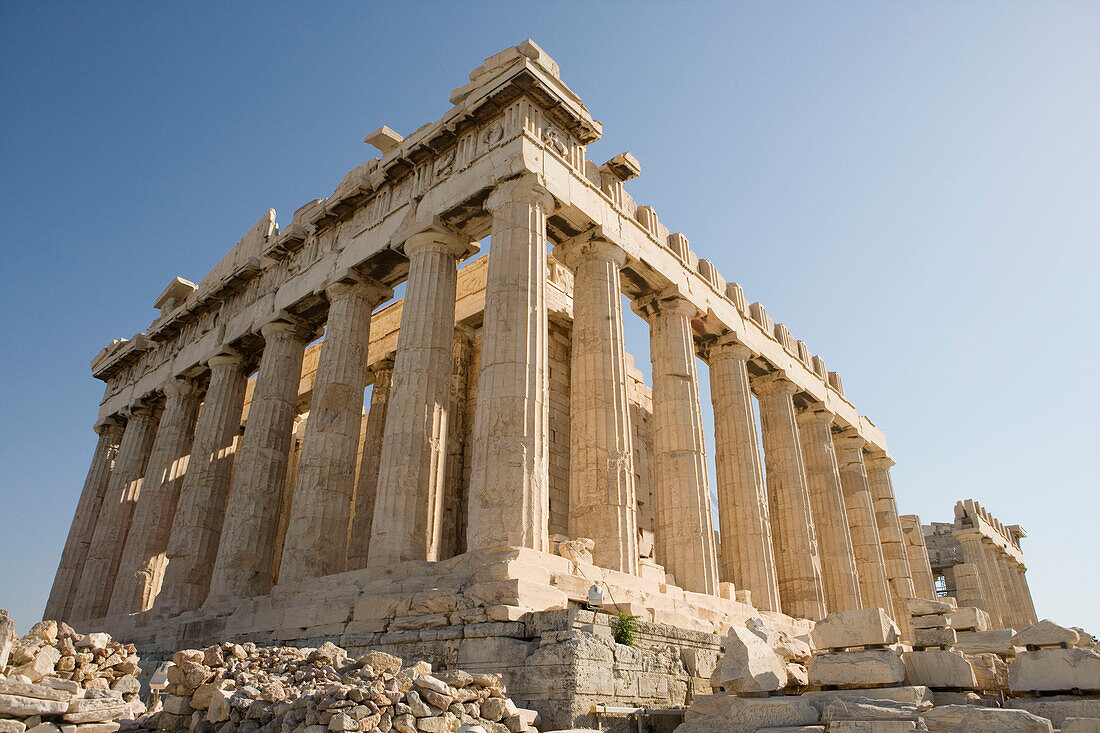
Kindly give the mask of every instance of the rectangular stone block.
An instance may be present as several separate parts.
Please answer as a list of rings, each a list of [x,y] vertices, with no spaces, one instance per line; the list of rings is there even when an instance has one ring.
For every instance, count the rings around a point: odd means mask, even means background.
[[[916,730],[916,722],[912,721],[882,720],[861,720],[859,721],[831,721],[828,727],[829,733],[903,733]]]
[[[1049,719],[1055,728],[1062,728],[1068,718],[1091,718],[1100,719],[1100,698],[1086,698],[1078,696],[1062,696],[1056,695],[1040,697],[1021,697],[1009,699],[1006,703],[1007,707],[1024,710],[1041,717]]]
[[[685,723],[677,728],[677,733],[712,733],[716,731],[755,731],[761,728],[803,726],[819,723],[819,711],[811,702],[795,697],[744,698],[725,695],[699,696],[685,714]]]
[[[27,717],[35,715],[54,715],[63,714],[68,708],[68,701],[47,700],[19,695],[5,694],[0,694],[0,715],[5,715],[19,717]]]
[[[916,629],[929,628],[946,628],[950,626],[950,621],[947,615],[941,614],[933,614],[935,615],[917,616],[911,617],[910,621],[912,628]]]
[[[913,631],[913,646],[946,646],[954,644],[958,633],[953,629],[949,628],[915,628]]]
[[[807,667],[809,681],[810,685],[860,687],[901,683],[905,678],[905,667],[896,652],[890,649],[869,650],[823,654],[815,656]]]
[[[816,623],[810,635],[815,648],[820,650],[871,645],[889,645],[898,642],[897,627],[889,616],[880,608],[872,608],[829,613],[823,620]]]
[[[907,598],[906,603],[909,613],[913,616],[920,616],[936,614],[945,614],[953,611],[957,608],[957,604],[954,598],[947,597],[934,600],[922,598]]]
[[[925,650],[907,652],[902,655],[906,672],[906,679],[909,684],[921,685],[933,688],[955,688],[972,689],[976,687],[976,679],[972,667],[962,653],[951,650]]]
[[[933,705],[933,695],[929,688],[922,686],[902,686],[883,688],[858,688],[839,690],[808,691],[802,694],[803,698],[818,702],[823,706],[833,699],[854,700],[860,699],[873,700],[885,700],[912,705],[924,710]]]
[[[958,632],[955,647],[958,650],[968,654],[991,653],[1005,655],[1011,655],[1016,652],[1012,642],[1014,632],[1010,629],[997,629],[995,630]]]
[[[1021,652],[1009,666],[1010,687],[1011,691],[1027,691],[1046,692],[1075,690],[1100,691],[1100,653],[1090,650],[1075,648],[1066,649],[1056,648],[1046,648],[1037,650]]]
[[[946,615],[950,626],[960,631],[964,630],[983,631],[990,629],[990,619],[988,613],[981,609],[976,607],[962,607]]]

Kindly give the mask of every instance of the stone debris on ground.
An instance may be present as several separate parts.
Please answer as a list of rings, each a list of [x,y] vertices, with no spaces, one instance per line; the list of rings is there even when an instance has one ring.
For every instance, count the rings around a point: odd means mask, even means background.
[[[52,620],[40,621],[23,637],[15,637],[11,620],[6,611],[0,610],[0,733],[112,733],[121,727],[118,721],[132,719],[147,711],[139,696],[140,660],[133,645],[118,643],[105,633],[81,634],[65,623]]]
[[[956,609],[953,600],[910,599],[914,638],[927,641],[914,650],[899,642],[892,619],[879,608],[829,614],[805,637],[814,647],[808,666],[809,687],[782,683],[781,668],[788,660],[775,638],[734,627],[727,636],[711,684],[722,693],[696,697],[677,733],[723,733],[727,731],[882,732],[918,730],[993,733],[1051,733],[1055,731],[1100,731],[1100,651],[1089,634],[1044,620],[1021,631],[984,629],[981,609]],[[950,619],[958,617],[971,633],[986,635],[969,641],[969,648],[993,648],[997,650],[967,653],[956,648]],[[747,623],[749,630],[765,623],[754,618]]]
[[[317,648],[259,647],[252,643],[227,642],[200,650],[193,649],[176,652],[168,669],[163,708],[139,719],[138,728],[196,733],[354,733],[454,733],[463,726],[488,733],[522,733],[534,730],[535,712],[517,707],[506,695],[500,674],[475,674],[453,669],[434,671],[426,661],[406,666],[400,658],[377,650],[351,659],[346,651],[328,641]]]

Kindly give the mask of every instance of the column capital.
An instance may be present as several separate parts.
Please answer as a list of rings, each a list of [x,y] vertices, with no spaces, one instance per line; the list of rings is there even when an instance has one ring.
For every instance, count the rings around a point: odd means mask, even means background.
[[[874,465],[878,468],[884,469],[888,469],[895,465],[895,462],[888,454],[881,450],[875,449],[866,452],[864,459],[865,463],[869,466]]]
[[[125,422],[125,418],[117,414],[106,417],[99,421],[93,426],[93,430],[99,435],[103,436],[106,432],[123,429]]]
[[[295,339],[307,343],[317,337],[318,333],[300,323],[294,323],[283,320],[274,320],[260,327],[260,333],[266,341],[282,338]]]
[[[545,187],[542,177],[535,174],[528,173],[516,178],[498,183],[485,202],[484,207],[492,213],[509,203],[520,201],[541,205],[544,210],[549,211],[555,209],[555,199]]]
[[[324,292],[330,304],[334,302],[356,299],[369,303],[372,309],[382,302],[393,297],[393,290],[388,286],[371,278],[360,275],[351,269],[330,279],[324,286]]]
[[[435,225],[423,231],[415,233],[406,238],[403,247],[404,254],[410,259],[423,252],[436,252],[451,256],[459,262],[477,253],[480,249],[478,243],[465,236],[449,230],[440,225]]]
[[[395,361],[395,354],[391,354],[379,360],[369,367],[372,374],[375,380],[379,377],[380,373],[388,371],[393,372]]]
[[[835,413],[827,408],[823,402],[815,402],[797,411],[797,419],[800,424],[804,423],[823,422],[831,424],[835,417]]]
[[[795,394],[798,390],[798,386],[786,376],[785,372],[778,370],[767,375],[751,379],[751,384],[753,391],[760,395],[778,394]]]
[[[162,385],[161,389],[167,398],[176,397],[186,398],[199,396],[202,391],[201,386],[196,380],[185,377],[176,376],[169,379]]]
[[[676,288],[672,287],[665,290],[648,294],[632,301],[631,307],[633,311],[648,321],[651,317],[664,313],[673,313],[692,318],[700,314],[699,309],[690,301],[683,296]]]
[[[711,343],[708,348],[711,357],[725,357],[738,359],[745,362],[757,355],[741,339],[738,333],[731,331],[726,331]]]
[[[628,259],[626,252],[617,244],[604,235],[602,227],[597,226],[585,232],[554,247],[553,253],[556,258],[573,270],[586,261],[597,260],[611,262],[621,269]]]
[[[157,414],[158,408],[153,405],[140,402],[129,406],[123,410],[130,419],[141,417],[152,418]]]
[[[834,446],[839,450],[861,450],[867,442],[853,427],[846,427],[833,435]]]
[[[211,357],[207,361],[207,366],[213,371],[215,367],[220,368],[226,368],[233,367],[242,368],[245,362],[244,358],[238,351],[231,349],[227,349]]]

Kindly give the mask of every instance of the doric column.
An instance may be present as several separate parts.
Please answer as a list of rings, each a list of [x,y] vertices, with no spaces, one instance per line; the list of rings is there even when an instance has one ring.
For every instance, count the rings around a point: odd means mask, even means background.
[[[467,536],[467,548],[477,550],[501,546],[521,546],[543,551],[549,550],[548,525],[549,499],[548,472],[548,319],[546,303],[546,221],[554,200],[533,174],[499,184],[484,205],[492,214],[491,252],[487,275],[481,357],[474,428]]]
[[[405,243],[404,249],[410,265],[399,330],[389,408],[384,432],[369,552],[371,566],[381,567],[403,560],[440,560],[441,526],[453,356],[457,264],[473,250],[469,241],[449,232],[429,231],[413,235]]]
[[[869,481],[863,460],[862,449],[866,441],[851,428],[847,428],[833,437],[853,549],[856,557],[862,603],[865,608],[881,608],[893,617],[894,611]]]
[[[1026,566],[1018,562],[1013,562],[1012,569],[1016,575],[1016,585],[1018,597],[1020,601],[1023,618],[1029,625],[1036,623],[1038,619],[1029,585],[1026,578]]]
[[[991,562],[986,547],[987,538],[977,529],[954,529],[953,534],[959,542],[963,553],[964,560],[975,567],[980,585],[980,591],[983,603],[981,607],[989,614],[993,628],[1005,628],[1007,623],[1002,605],[1000,589],[1001,580]]]
[[[770,513],[776,557],[778,585],[783,612],[789,615],[816,620],[824,618],[826,613],[821,564],[812,516],[793,400],[796,385],[777,372],[753,381],[753,388],[758,395]]]
[[[570,380],[569,536],[593,538],[595,565],[627,573],[638,574],[637,525],[631,426],[628,405],[620,271],[627,258],[622,248],[597,236],[573,241],[554,252],[574,273]]]
[[[1011,568],[1009,563],[1015,563],[1001,547],[994,544],[991,548],[993,558],[1003,592],[1002,596],[1006,602],[1004,622],[1006,626],[1017,630],[1029,625],[1026,621],[1026,612],[1022,610],[1019,594],[1018,579],[1016,574]]]
[[[234,460],[233,445],[240,428],[248,371],[242,358],[236,354],[220,354],[207,361],[211,375],[197,423],[187,472],[182,484],[166,553],[168,560],[160,593],[154,603],[154,609],[172,615],[200,607],[208,594],[211,573],[216,556],[224,518]]]
[[[696,314],[696,307],[676,293],[652,295],[634,303],[633,308],[649,322],[653,383],[655,546],[658,562],[673,574],[679,586],[694,592],[716,594],[719,582],[709,493],[701,409],[699,402],[694,343],[691,320]]]
[[[111,417],[95,425],[95,430],[99,436],[90,466],[80,495],[45,611],[44,619],[69,620],[87,554],[93,537],[97,520],[123,433],[122,419]]]
[[[721,576],[737,588],[751,591],[751,598],[756,609],[781,611],[766,492],[747,368],[747,361],[753,353],[732,336],[727,336],[710,347],[709,354],[709,369],[715,429],[715,452],[718,508],[721,543],[720,560]]]
[[[121,558],[109,608],[110,615],[123,615],[148,610],[160,589],[167,560],[165,555],[182,482],[187,469],[202,392],[202,388],[191,379],[173,378],[161,387],[166,399],[153,444]]]
[[[808,491],[821,562],[823,588],[828,612],[861,609],[859,580],[832,435],[833,413],[818,403],[798,413],[799,434],[806,474]]]
[[[82,620],[99,619],[107,614],[120,559],[156,432],[158,411],[151,406],[137,405],[128,410],[127,421],[114,466],[106,490],[82,572],[79,593],[74,600],[72,614],[73,618]]]
[[[905,637],[909,638],[909,615],[907,599],[916,596],[914,584],[899,518],[890,472],[895,462],[883,452],[874,452],[864,458],[871,491],[893,606],[895,618]]]
[[[447,449],[444,484],[444,499],[442,531],[441,559],[452,557],[465,551],[466,534],[467,494],[464,480],[468,422],[468,403],[467,398],[473,349],[471,334],[466,328],[456,326],[453,347],[453,363],[450,396],[450,409],[448,414]]]
[[[351,524],[347,563],[347,570],[360,569],[366,567],[376,501],[380,459],[389,402],[394,364],[393,358],[386,357],[373,366],[374,381],[362,450],[362,456],[355,497],[355,511]]]
[[[305,348],[316,334],[302,326],[280,321],[265,324],[260,330],[265,342],[243,436],[239,443],[225,517],[208,595],[209,599],[228,597],[250,597],[267,594],[271,588],[273,553],[279,520],[281,489],[285,480],[292,443]]]
[[[919,597],[933,600],[937,598],[934,578],[931,567],[920,519],[917,515],[900,515],[899,519],[906,544],[906,549],[913,578],[915,594]]]
[[[392,296],[392,291],[376,282],[335,282],[326,287],[329,309],[325,338],[320,352],[309,416],[303,442],[279,576],[280,583],[343,572],[345,566],[351,505],[354,495],[355,469],[368,367],[367,360],[371,314],[379,303]]]
[[[955,590],[954,594],[958,603],[959,607],[977,607],[987,611],[991,604],[986,600],[987,594],[981,579],[981,573],[978,563],[963,562],[954,565],[950,570],[954,578]]]
[[[297,476],[297,468],[306,421],[303,416],[296,416],[293,422],[291,444],[288,459],[286,476],[282,484],[278,514],[279,516],[272,554],[271,567],[271,585],[278,583],[278,574],[281,564],[282,553],[289,522],[294,486]]]

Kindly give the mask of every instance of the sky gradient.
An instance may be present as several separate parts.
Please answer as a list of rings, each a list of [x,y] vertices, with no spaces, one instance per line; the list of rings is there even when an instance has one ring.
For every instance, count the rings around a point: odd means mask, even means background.
[[[4,422],[0,423],[0,503],[7,517],[0,539],[0,601],[23,631],[40,617],[96,439],[92,429],[104,385],[91,377],[88,361],[110,341],[145,329],[155,314],[152,302],[174,275],[197,282],[269,207],[284,227],[303,202],[330,194],[346,172],[376,154],[361,139],[383,123],[405,135],[446,112],[448,96],[485,57],[531,36],[559,63],[564,80],[604,125],[604,139],[588,148],[596,163],[630,149],[644,171],[627,189],[705,257],[842,375],[847,397],[884,430],[897,465],[892,472],[900,512],[950,522],[955,501],[974,497],[1006,524],[1023,524],[1029,578],[1039,615],[1100,633],[1098,411],[1090,399],[1098,360],[1100,235],[1100,5],[1093,3],[400,3],[26,3],[0,2],[0,190],[4,261],[0,274]],[[640,366],[649,361],[644,324],[630,314],[627,341]]]

